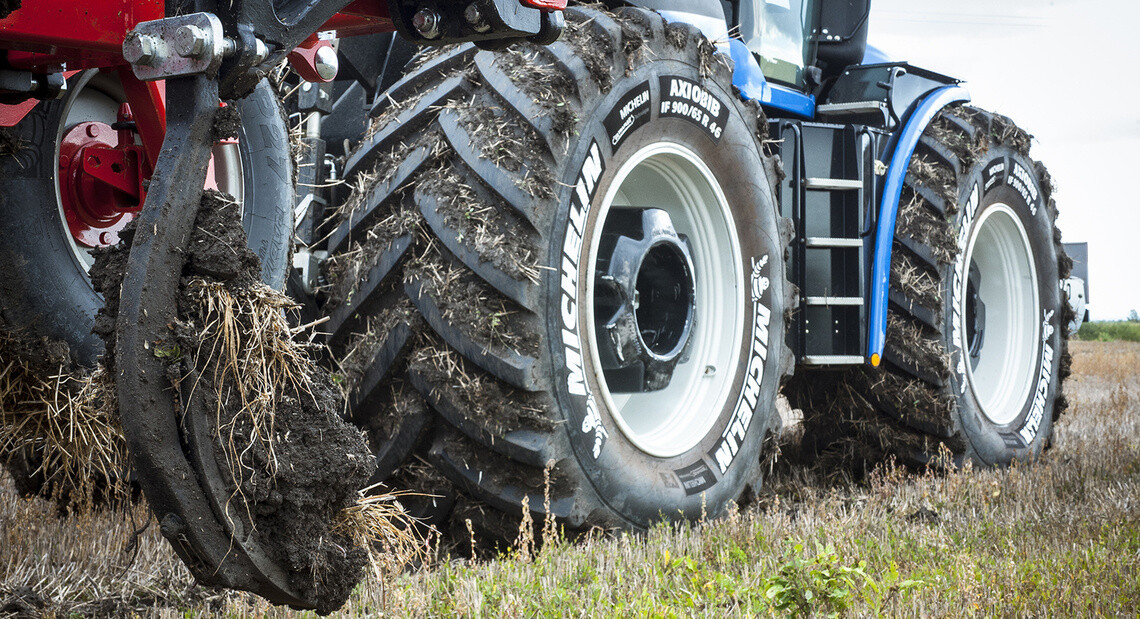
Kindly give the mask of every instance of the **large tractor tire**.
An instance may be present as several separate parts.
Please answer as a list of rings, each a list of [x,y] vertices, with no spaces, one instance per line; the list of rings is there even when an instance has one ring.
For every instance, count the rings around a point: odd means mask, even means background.
[[[0,327],[15,337],[37,342],[43,338],[69,348],[70,367],[55,368],[62,372],[91,370],[104,350],[101,339],[92,333],[97,310],[104,304],[87,274],[94,262],[93,248],[117,243],[117,232],[131,220],[130,214],[98,218],[88,212],[99,207],[90,196],[65,203],[69,179],[61,179],[61,152],[65,142],[97,137],[84,132],[86,127],[99,124],[94,132],[106,140],[126,95],[115,75],[92,70],[72,77],[66,98],[42,102],[6,134],[12,152],[0,158],[0,272]],[[242,200],[243,222],[250,246],[261,259],[263,281],[278,288],[283,286],[289,259],[293,194],[292,156],[284,117],[273,90],[263,81],[249,97],[236,103],[242,119],[237,138],[214,148],[213,170],[216,187]],[[70,489],[49,487],[54,472],[42,470],[40,455],[25,449],[2,458],[22,494],[51,494],[65,500]],[[83,235],[73,233],[82,225]]]
[[[906,177],[893,246],[886,345],[880,368],[861,368],[841,373],[811,373],[797,377],[788,393],[793,405],[804,408],[806,451],[854,458],[856,463],[871,464],[889,455],[914,463],[1000,465],[1037,458],[1050,443],[1054,422],[1067,406],[1061,386],[1069,371],[1066,330],[1072,313],[1060,285],[1068,276],[1071,264],[1061,245],[1050,178],[1042,165],[1029,158],[1030,136],[1006,118],[969,107],[953,106],[940,114],[922,136]]]
[[[784,312],[791,289],[783,274],[790,226],[778,219],[773,201],[774,161],[761,153],[767,124],[758,106],[742,102],[732,90],[730,66],[696,30],[643,10],[570,9],[563,40],[546,48],[520,43],[499,54],[464,46],[421,58],[380,102],[373,130],[346,163],[354,193],[341,208],[341,223],[330,239],[328,330],[342,365],[354,417],[369,432],[379,463],[376,480],[433,494],[432,514],[442,522],[471,520],[478,534],[504,530],[503,517],[552,514],[565,525],[637,528],[661,518],[716,516],[760,478],[760,451],[791,356],[784,339]]]
[[[112,124],[126,96],[114,74],[89,71],[73,77],[66,98],[42,102],[9,132],[15,152],[0,158],[0,268],[5,274],[0,283],[0,315],[7,327],[30,337],[46,337],[69,344],[75,364],[92,367],[102,351],[102,342],[92,332],[96,312],[104,303],[86,275],[94,261],[93,248],[117,242],[117,231],[131,219],[130,215],[95,220],[95,215],[82,211],[95,205],[72,202],[67,204],[72,213],[66,215],[64,193],[71,189],[60,182],[61,147],[67,134],[80,123]],[[288,262],[291,229],[292,161],[285,120],[271,88],[264,81],[250,96],[238,103],[243,123],[236,143],[215,148],[215,174],[221,190],[234,194],[243,193],[244,223],[250,243],[262,261],[265,282],[279,289],[283,285]],[[88,242],[84,244],[72,231],[82,225]]]

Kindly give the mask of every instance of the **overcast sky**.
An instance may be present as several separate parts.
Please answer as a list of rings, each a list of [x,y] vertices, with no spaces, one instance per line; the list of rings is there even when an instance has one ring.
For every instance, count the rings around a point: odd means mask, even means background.
[[[1009,116],[1036,137],[1031,155],[1045,163],[1054,177],[1063,239],[1067,242],[1088,241],[1091,312],[1093,320],[1123,319],[1133,307],[1140,311],[1140,38],[1134,33],[1140,22],[1140,0],[872,0],[870,42],[884,50],[890,57],[963,79],[976,105]]]

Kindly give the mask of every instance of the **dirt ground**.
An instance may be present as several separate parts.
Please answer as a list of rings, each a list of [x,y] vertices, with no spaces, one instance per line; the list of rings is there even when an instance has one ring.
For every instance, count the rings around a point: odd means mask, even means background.
[[[864,574],[827,594],[839,596],[827,605],[800,607],[810,614],[916,616],[1060,616],[1135,615],[1140,605],[1140,344],[1073,342],[1074,373],[1066,388],[1074,405],[1057,427],[1056,444],[1040,462],[993,471],[969,470],[939,476],[886,467],[858,485],[830,479],[820,471],[781,472],[760,502],[723,520],[689,527],[661,526],[642,536],[598,537],[574,544],[558,540],[537,556],[515,551],[493,561],[473,563],[437,555],[429,567],[381,583],[369,579],[355,590],[343,612],[350,616],[745,616],[777,613],[771,583],[794,592],[800,577],[829,573]],[[171,616],[223,613],[229,616],[293,615],[248,595],[198,588],[149,522],[146,508],[57,518],[54,506],[38,499],[18,499],[9,478],[0,480],[0,615],[144,615]]]

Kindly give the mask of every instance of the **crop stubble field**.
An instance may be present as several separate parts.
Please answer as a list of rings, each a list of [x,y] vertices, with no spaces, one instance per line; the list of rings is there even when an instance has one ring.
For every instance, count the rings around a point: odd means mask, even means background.
[[[547,531],[544,550],[534,554],[528,539],[493,560],[473,562],[437,551],[429,567],[359,586],[342,612],[348,616],[711,616],[797,613],[908,616],[1136,616],[1140,611],[1140,343],[1071,342],[1074,374],[1066,385],[1072,406],[1057,428],[1054,446],[1039,462],[997,470],[966,470],[937,474],[882,467],[858,483],[822,471],[778,467],[760,499],[723,519],[690,526],[662,525],[643,535],[595,536],[573,543]],[[290,615],[248,595],[197,588],[152,525],[133,536],[149,519],[145,508],[60,518],[46,501],[18,499],[7,477],[0,484],[0,607],[11,613],[49,616],[127,614],[170,616],[224,615],[237,616]]]

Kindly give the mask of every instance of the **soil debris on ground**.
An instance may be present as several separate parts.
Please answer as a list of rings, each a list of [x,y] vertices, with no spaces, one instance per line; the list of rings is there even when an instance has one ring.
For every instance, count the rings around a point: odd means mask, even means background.
[[[129,475],[125,444],[119,419],[113,381],[102,366],[85,368],[73,363],[67,343],[10,329],[0,323],[0,459],[14,479],[18,490],[24,497],[37,495],[53,498],[61,511],[80,511],[125,499],[130,495]]]

